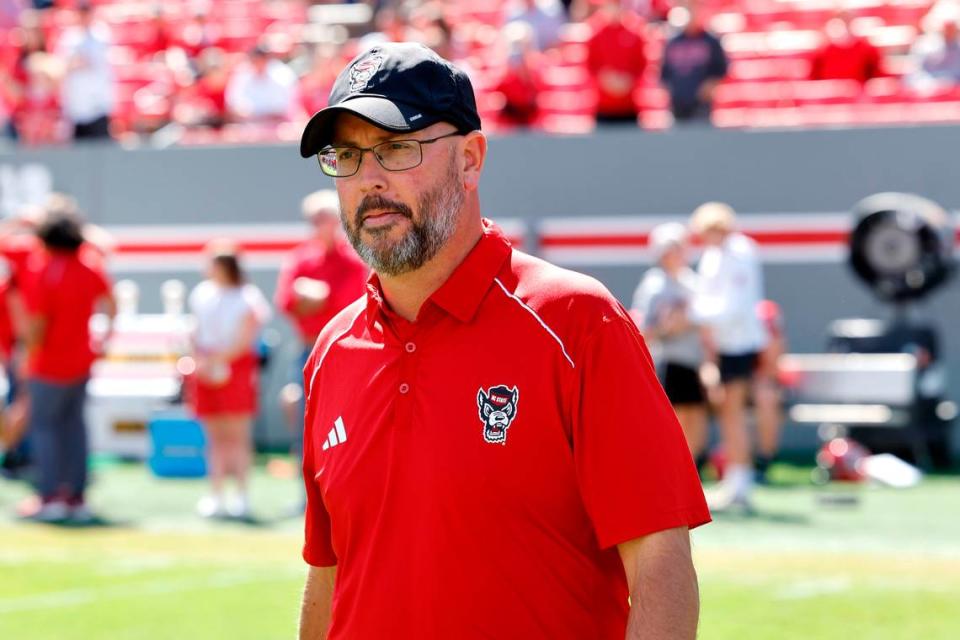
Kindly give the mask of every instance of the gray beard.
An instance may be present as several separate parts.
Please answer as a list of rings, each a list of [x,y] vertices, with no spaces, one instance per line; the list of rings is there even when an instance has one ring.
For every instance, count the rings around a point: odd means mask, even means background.
[[[375,239],[367,244],[363,241],[359,224],[347,229],[348,238],[362,260],[378,274],[395,276],[417,270],[434,257],[453,235],[459,213],[464,201],[464,190],[459,187],[455,173],[451,170],[443,184],[421,196],[417,205],[421,220],[417,222],[411,218],[412,228],[398,241],[391,243],[385,237],[391,232],[390,228],[367,231]]]

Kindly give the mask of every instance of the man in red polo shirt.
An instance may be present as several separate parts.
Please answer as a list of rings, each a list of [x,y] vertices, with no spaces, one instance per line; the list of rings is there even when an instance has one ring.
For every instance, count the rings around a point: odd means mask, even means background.
[[[391,43],[376,46],[354,59],[338,78],[328,107],[313,116],[300,141],[302,156],[318,156],[323,173],[335,177],[346,234],[373,271],[366,297],[347,307],[324,328],[304,371],[307,405],[303,464],[307,496],[305,559],[311,566],[302,603],[300,638],[338,640],[515,638],[561,640],[695,637],[699,604],[687,530],[711,519],[681,430],[655,375],[642,338],[626,311],[599,282],[513,250],[496,225],[482,218],[477,189],[487,149],[469,80],[461,71],[420,44]]]

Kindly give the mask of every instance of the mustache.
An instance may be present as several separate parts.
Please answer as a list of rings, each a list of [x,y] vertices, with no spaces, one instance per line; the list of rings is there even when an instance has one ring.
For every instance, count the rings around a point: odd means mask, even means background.
[[[391,200],[379,195],[372,195],[364,198],[357,209],[355,218],[357,223],[361,221],[364,214],[371,210],[393,210],[398,212],[407,217],[412,219],[412,210],[406,205],[400,202]]]

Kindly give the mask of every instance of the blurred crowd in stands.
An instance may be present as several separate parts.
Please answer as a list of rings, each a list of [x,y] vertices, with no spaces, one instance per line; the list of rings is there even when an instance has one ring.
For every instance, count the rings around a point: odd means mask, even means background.
[[[340,4],[297,0],[0,0],[0,121],[9,137],[29,146],[108,137],[159,144],[295,140],[308,115],[325,106],[332,81],[350,58],[378,42],[397,40],[421,41],[464,68],[474,83],[486,130],[529,128],[561,133],[581,133],[611,122],[658,130],[687,122],[729,127],[960,121],[960,0],[385,0]]]

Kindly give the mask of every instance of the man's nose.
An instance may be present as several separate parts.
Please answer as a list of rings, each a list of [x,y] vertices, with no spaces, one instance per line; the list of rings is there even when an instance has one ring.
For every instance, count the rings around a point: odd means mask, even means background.
[[[361,160],[356,177],[363,191],[385,190],[387,186],[387,172],[382,166],[378,160],[373,150],[363,150]]]

